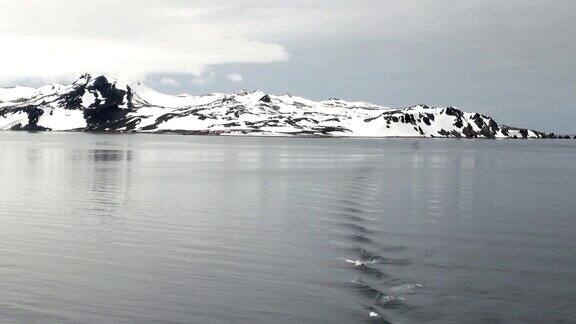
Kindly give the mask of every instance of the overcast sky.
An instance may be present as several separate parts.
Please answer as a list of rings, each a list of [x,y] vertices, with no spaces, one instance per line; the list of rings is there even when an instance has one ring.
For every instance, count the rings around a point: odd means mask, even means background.
[[[283,1],[245,0],[240,1],[204,0],[28,0],[24,1],[0,0],[0,81],[3,85],[28,84],[70,80],[85,72],[105,73],[124,78],[141,79],[153,87],[168,93],[200,93],[260,89],[274,93],[292,92],[314,99],[339,98],[353,100],[364,100],[388,106],[399,107],[422,103],[433,105],[452,105],[494,116],[500,122],[549,131],[576,132],[576,2],[572,0],[296,0]]]

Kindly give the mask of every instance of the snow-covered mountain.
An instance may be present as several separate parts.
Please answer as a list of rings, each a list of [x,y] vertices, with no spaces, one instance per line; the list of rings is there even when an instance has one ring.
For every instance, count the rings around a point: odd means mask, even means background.
[[[474,113],[466,113],[454,107],[435,108],[422,105],[399,109],[388,108],[364,102],[350,102],[334,99],[318,102],[288,94],[278,96],[266,94],[260,91],[231,94],[211,94],[200,96],[183,95],[175,96],[161,94],[140,83],[130,84],[119,82],[103,76],[96,77],[86,74],[70,85],[50,85],[37,88],[18,87],[0,89],[0,130],[61,131],[91,131],[245,135],[277,135],[388,137],[522,138],[544,138],[557,136],[531,130],[500,125],[490,117]]]

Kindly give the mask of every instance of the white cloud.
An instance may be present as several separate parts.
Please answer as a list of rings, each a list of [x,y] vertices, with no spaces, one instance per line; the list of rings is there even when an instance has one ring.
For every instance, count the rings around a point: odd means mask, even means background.
[[[63,77],[84,72],[107,73],[128,78],[140,78],[149,73],[187,73],[199,75],[206,66],[230,63],[267,63],[284,60],[288,57],[282,46],[241,39],[231,39],[199,40],[198,44],[203,44],[200,51],[189,45],[180,46],[175,43],[159,43],[152,46],[142,43],[135,43],[98,39],[44,36],[22,36],[0,35],[0,42],[4,48],[0,64],[1,78],[36,77],[46,78],[53,77]]]
[[[221,6],[217,7],[211,6],[203,6],[201,7],[162,7],[149,9],[148,12],[151,16],[162,18],[168,17],[177,18],[196,18],[203,17],[213,13],[217,13],[227,9],[232,10],[237,7],[231,6]]]
[[[207,81],[207,80],[200,77],[194,77],[196,78],[192,79],[192,83],[194,83],[196,85],[201,86],[199,85],[204,85]]]
[[[159,81],[164,85],[171,86],[175,86],[179,84],[178,81],[172,78],[166,77],[163,78]]]
[[[105,0],[97,1],[86,0],[82,1],[62,0],[48,4],[44,0],[14,1],[0,0],[3,9],[0,13],[0,42],[3,52],[0,61],[0,81],[26,78],[67,79],[85,72],[109,74],[125,78],[143,78],[147,75],[155,73],[172,74],[193,74],[199,77],[208,66],[235,63],[269,63],[287,60],[289,56],[284,47],[274,42],[260,41],[248,34],[239,35],[228,26],[217,26],[207,21],[194,19],[215,13],[230,7],[187,5],[183,7],[169,6],[176,1],[163,1],[143,0],[138,2]],[[115,10],[102,10],[109,7]]]
[[[203,85],[211,81],[215,78],[216,74],[214,72],[210,71],[206,71],[199,75],[197,76],[192,79],[192,83],[199,86],[202,85]]]
[[[233,82],[242,82],[243,80],[243,76],[241,74],[237,73],[234,73],[227,75],[227,79],[228,79]]]

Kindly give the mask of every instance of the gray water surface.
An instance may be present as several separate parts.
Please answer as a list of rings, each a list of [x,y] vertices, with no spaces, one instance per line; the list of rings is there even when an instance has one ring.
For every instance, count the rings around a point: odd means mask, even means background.
[[[576,141],[519,141],[376,139],[251,138],[138,135],[103,135],[64,133],[5,133],[0,133],[0,323],[344,323],[381,322],[404,323],[567,323],[576,321]]]

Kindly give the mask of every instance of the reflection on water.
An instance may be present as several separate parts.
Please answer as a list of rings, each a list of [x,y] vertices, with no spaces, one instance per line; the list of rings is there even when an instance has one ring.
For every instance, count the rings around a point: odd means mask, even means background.
[[[117,150],[95,149],[90,152],[92,156],[92,161],[96,162],[101,161],[131,161],[131,151]]]
[[[576,145],[551,141],[487,141],[236,138],[130,135],[50,134],[0,133],[0,276],[0,290],[11,293],[0,296],[0,322],[47,323],[133,322],[210,323],[241,322],[245,323],[424,322],[449,323],[474,322],[561,322],[574,318],[576,251],[573,235],[575,224]]]

